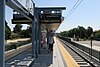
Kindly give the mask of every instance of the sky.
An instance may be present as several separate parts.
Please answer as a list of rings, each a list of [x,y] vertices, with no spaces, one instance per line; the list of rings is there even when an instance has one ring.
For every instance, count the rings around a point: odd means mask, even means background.
[[[57,32],[66,31],[70,29],[74,28],[78,26],[82,26],[86,28],[89,26],[90,26],[95,30],[99,30],[100,28],[100,0],[83,0],[81,3],[76,9],[69,17],[70,18],[65,19],[60,26],[57,31]],[[66,10],[63,11],[63,16],[66,18],[67,15],[73,6],[76,2],[78,0],[34,0],[36,7],[56,7],[61,6],[59,7],[63,6],[66,7]],[[10,9],[10,8],[6,6],[6,18],[5,16],[7,23],[8,21],[8,24],[13,31],[14,24],[13,26],[11,23],[12,13],[12,9]],[[24,25],[23,29],[27,28],[27,25]]]

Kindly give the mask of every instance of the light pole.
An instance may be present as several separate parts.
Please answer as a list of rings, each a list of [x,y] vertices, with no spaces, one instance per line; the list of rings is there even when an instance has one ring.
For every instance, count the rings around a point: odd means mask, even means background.
[[[93,33],[91,36],[90,46],[91,44],[91,61],[92,59],[92,45]]]

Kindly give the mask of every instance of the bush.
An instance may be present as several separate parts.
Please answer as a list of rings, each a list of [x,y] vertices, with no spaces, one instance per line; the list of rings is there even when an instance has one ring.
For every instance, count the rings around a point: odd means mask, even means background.
[[[98,33],[95,33],[95,37],[98,38],[100,38],[100,32],[96,32]]]
[[[17,33],[16,33],[12,33],[11,35],[11,39],[21,38],[20,37]]]

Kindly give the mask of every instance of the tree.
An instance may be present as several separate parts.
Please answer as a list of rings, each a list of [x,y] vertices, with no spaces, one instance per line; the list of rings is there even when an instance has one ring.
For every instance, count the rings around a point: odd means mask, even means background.
[[[20,24],[16,24],[14,28],[12,29],[14,29],[13,32],[18,34],[19,36],[22,30],[21,27],[22,29],[22,25]]]
[[[31,27],[27,27],[27,29],[26,30],[22,30],[21,33],[21,37],[23,38],[27,38],[31,37],[32,29]]]
[[[97,32],[95,35],[96,38],[100,38],[100,32]]]
[[[28,26],[26,30],[27,30],[29,35],[31,36],[32,34],[32,27]]]
[[[85,40],[86,38],[91,36],[92,33],[93,35],[93,29],[90,27],[89,26],[86,30],[83,26],[78,26],[77,28],[69,29],[71,30],[61,32],[60,34],[65,37],[72,37],[73,39],[73,37],[77,38],[81,38]]]
[[[73,37],[74,35],[74,30],[72,29],[71,28],[68,32],[68,37]]]
[[[20,38],[20,37],[17,33],[13,33],[12,31],[11,38],[12,39]]]
[[[11,34],[11,30],[7,24],[6,20],[5,23],[5,37],[6,41],[8,39],[10,39]]]
[[[93,35],[93,28],[92,27],[88,27],[87,30],[87,36],[90,37],[91,35],[92,33]]]
[[[79,37],[81,38],[85,38],[86,36],[86,29],[82,26],[78,26],[79,32]]]
[[[59,34],[63,37],[67,37],[68,36],[68,32],[66,31],[64,31]]]
[[[94,32],[94,37],[96,38],[100,38],[100,30]]]
[[[74,33],[73,36],[75,35],[76,37],[79,36],[79,29],[77,28],[73,28]]]

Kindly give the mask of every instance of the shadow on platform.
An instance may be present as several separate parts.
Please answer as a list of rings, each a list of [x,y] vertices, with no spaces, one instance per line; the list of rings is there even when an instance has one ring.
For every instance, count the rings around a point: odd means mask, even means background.
[[[9,58],[9,59],[5,61],[5,67],[12,67],[7,63],[11,63],[15,61],[16,60],[23,60],[26,56],[27,58],[27,55],[32,53],[32,49],[28,49],[24,51],[11,58]]]
[[[49,52],[49,54],[47,49],[45,49],[41,51],[41,54],[38,54],[38,58],[35,59],[32,65],[32,67],[51,67],[53,62],[53,52]],[[6,63],[8,63],[14,62],[16,60],[23,60],[26,56],[27,58],[27,55],[32,53],[32,50],[31,52],[32,49],[29,49],[25,51],[9,59],[5,61],[6,64],[5,67],[12,67]]]
[[[41,53],[40,55],[39,53],[37,60],[36,58],[32,67],[52,67],[53,61],[53,52],[49,52],[49,54],[47,49],[44,49]]]

